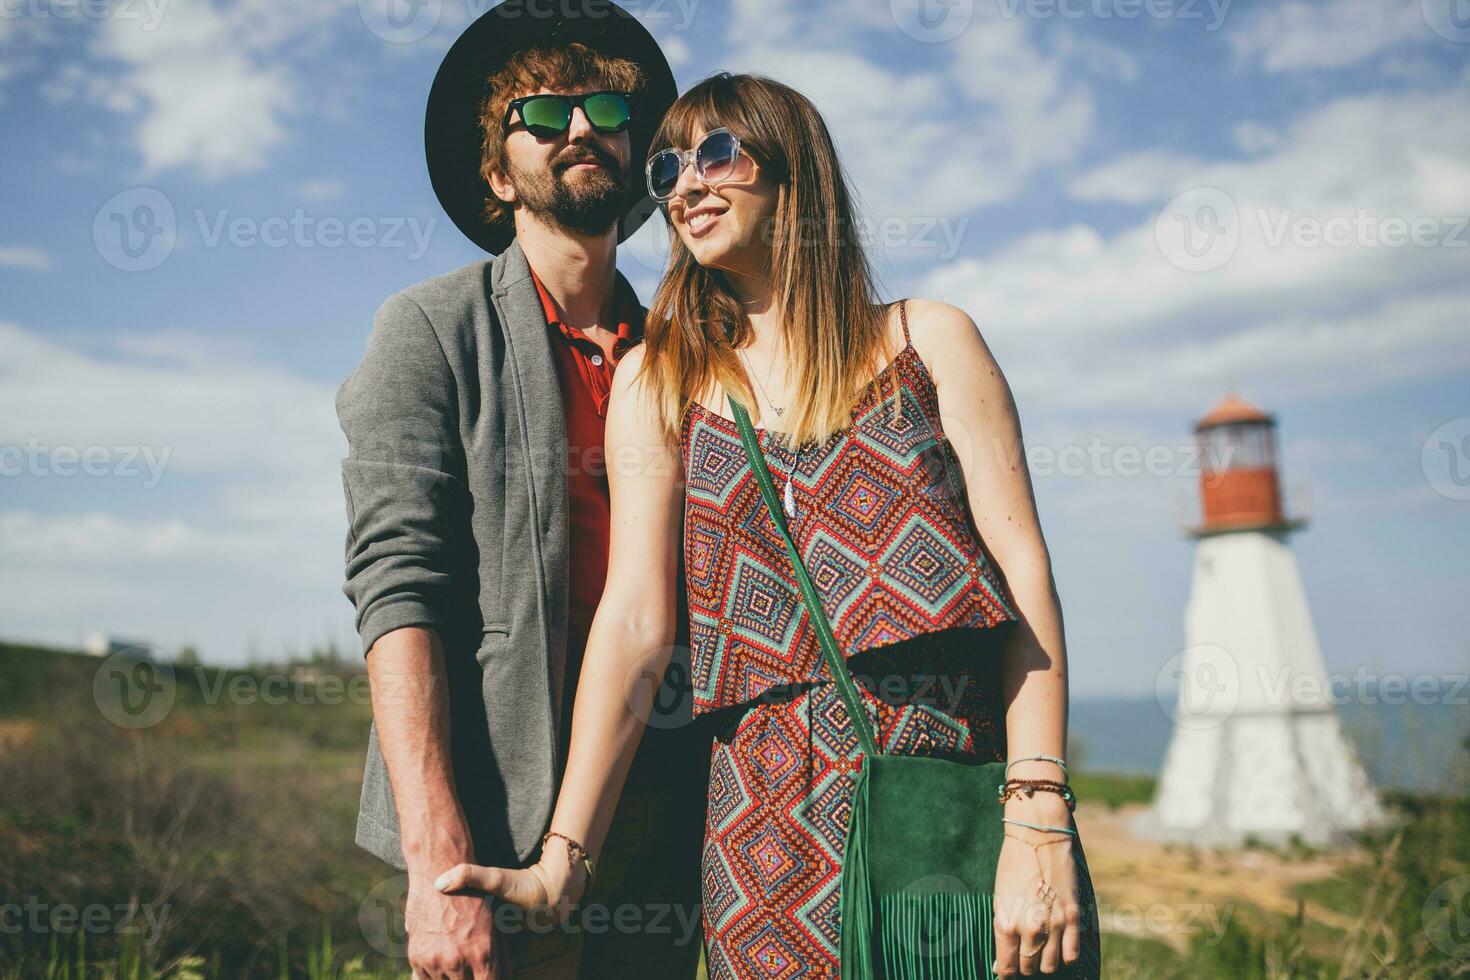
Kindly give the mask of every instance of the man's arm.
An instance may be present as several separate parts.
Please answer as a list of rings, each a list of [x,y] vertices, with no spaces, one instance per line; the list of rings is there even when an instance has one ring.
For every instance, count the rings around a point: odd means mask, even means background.
[[[401,295],[390,298],[377,312],[364,359],[338,392],[336,409],[350,449],[341,466],[349,519],[344,592],[353,601],[368,663],[375,725],[395,804],[409,880],[405,917],[409,938],[408,958],[417,975],[491,977],[494,960],[491,919],[485,904],[477,899],[447,898],[432,887],[433,877],[445,866],[474,857],[470,834],[456,791],[451,755],[449,705],[442,639],[453,620],[452,589],[456,543],[469,538],[469,493],[460,476],[464,471],[455,380],[434,331],[417,303]]]
[[[456,793],[449,744],[449,707],[442,644],[435,630],[409,626],[382,635],[367,655],[375,725],[394,797],[409,882],[405,913],[411,967],[430,976],[495,977],[490,968],[495,961],[490,912],[479,897],[446,897],[432,886],[441,869],[475,857],[466,819]]]

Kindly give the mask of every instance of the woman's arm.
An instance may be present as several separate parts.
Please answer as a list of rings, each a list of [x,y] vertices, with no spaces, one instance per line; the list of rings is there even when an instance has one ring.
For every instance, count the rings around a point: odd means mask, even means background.
[[[569,761],[550,828],[582,842],[594,859],[600,854],[619,797],[671,655],[678,606],[677,567],[683,510],[682,459],[663,439],[655,408],[642,385],[633,382],[646,350],[640,344],[619,361],[610,398],[605,443],[611,502],[611,535],[607,582],[592,624],[575,699]]]
[[[550,828],[582,843],[594,861],[601,852],[614,811],[649,716],[658,684],[668,666],[675,636],[677,566],[683,507],[683,472],[678,450],[665,442],[654,407],[643,385],[634,383],[646,349],[638,345],[622,357],[614,374],[605,432],[605,456],[611,503],[610,553],[606,585],[592,623],[575,696],[568,761]],[[585,888],[585,874],[568,862],[566,844],[555,836],[547,842],[540,864],[524,871],[456,866],[439,879],[443,891],[469,889],[490,892],[527,907],[578,899]]]
[[[1022,621],[1006,643],[1004,670],[1008,756],[1045,754],[1064,758],[1067,717],[1067,673],[1062,616],[1046,544],[1040,526],[1015,403],[1008,384],[971,317],[949,304],[910,300],[911,322],[918,322],[914,342],[934,378],[946,435],[961,462],[970,509],[984,545],[1003,573]],[[1024,762],[1013,768],[1011,775],[1061,778],[1061,771],[1051,762]]]
[[[1037,512],[1015,401],[1005,378],[971,317],[947,303],[910,301],[911,335],[935,382],[944,430],[960,461],[970,509],[984,545],[1004,575],[1020,620],[1004,645],[1002,673],[1008,760],[1044,754],[1065,759],[1068,699],[1065,641],[1061,608]],[[1042,846],[1033,854],[1030,845],[1060,836],[1007,825],[1007,837],[996,876],[998,972],[1053,972],[1059,958],[1072,963],[1080,953],[1075,868],[1052,846]],[[1062,798],[1053,792],[1038,792],[1032,797],[1014,796],[1005,803],[1005,816],[1045,827],[1072,827],[1070,812]],[[1067,780],[1056,763],[1024,760],[1009,768],[1008,777]],[[1034,883],[1042,869],[1059,896],[1049,915],[1037,901]],[[1019,954],[1045,943],[1039,962]]]

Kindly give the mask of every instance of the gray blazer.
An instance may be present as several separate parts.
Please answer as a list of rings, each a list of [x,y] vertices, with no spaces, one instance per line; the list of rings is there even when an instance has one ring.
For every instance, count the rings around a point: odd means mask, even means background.
[[[348,516],[345,593],[353,603],[364,652],[388,631],[411,625],[435,628],[443,640],[449,685],[455,782],[481,863],[523,864],[534,854],[549,822],[562,764],[561,732],[568,621],[568,508],[565,420],[550,333],[524,252],[514,243],[501,255],[419,283],[390,296],[376,312],[364,359],[339,389],[335,406],[350,449],[341,466]],[[375,726],[370,735],[357,835],[360,846],[401,869],[404,865],[396,812]]]

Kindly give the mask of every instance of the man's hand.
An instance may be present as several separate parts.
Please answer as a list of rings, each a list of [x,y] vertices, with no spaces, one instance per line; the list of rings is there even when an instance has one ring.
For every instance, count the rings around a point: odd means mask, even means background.
[[[435,888],[431,879],[412,874],[405,907],[405,924],[408,937],[407,953],[414,980],[510,980],[510,969],[498,961],[503,951],[501,938],[494,933],[493,918],[484,900],[478,896],[460,897],[445,895]]]

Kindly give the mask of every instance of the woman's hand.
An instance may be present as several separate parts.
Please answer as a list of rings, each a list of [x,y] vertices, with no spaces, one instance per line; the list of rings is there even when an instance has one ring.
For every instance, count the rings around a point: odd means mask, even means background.
[[[552,910],[556,921],[563,923],[587,890],[587,873],[582,863],[569,860],[567,847],[560,839],[554,838],[546,843],[539,862],[524,869],[486,867],[470,864],[459,864],[446,871],[435,880],[435,888],[446,894],[476,893],[495,896],[528,912]]]
[[[999,976],[1049,974],[1075,962],[1080,957],[1082,920],[1072,837],[1057,832],[1037,831],[1008,822],[1001,848],[995,883],[994,931],[997,954],[994,969]],[[1033,798],[1014,797],[1005,804],[1005,816],[1044,826],[1075,828],[1065,803],[1055,793],[1037,792]]]

